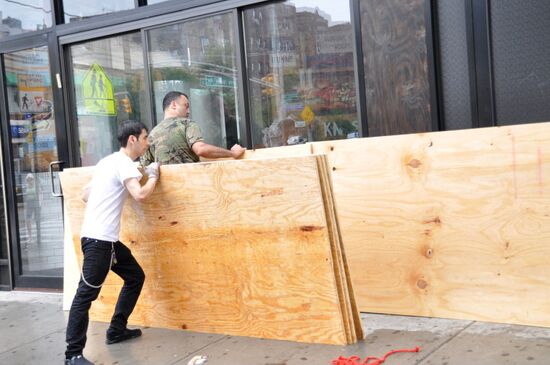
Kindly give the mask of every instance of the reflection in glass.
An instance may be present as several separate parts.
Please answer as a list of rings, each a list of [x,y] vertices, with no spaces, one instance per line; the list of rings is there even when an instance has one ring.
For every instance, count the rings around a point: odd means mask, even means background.
[[[117,138],[117,129],[120,122],[130,119],[139,120],[150,128],[152,123],[147,119],[142,119],[143,113],[142,107],[145,103],[143,56],[141,37],[139,33],[134,33],[70,46],[70,52],[72,61],[73,83],[75,87],[74,92],[74,98],[76,105],[81,161],[82,166],[95,165],[99,160],[120,148]]]
[[[6,230],[6,219],[4,207],[4,181],[2,181],[2,185],[0,187],[0,289],[10,289],[10,275],[8,261],[9,257],[8,252],[8,246]]]
[[[263,6],[245,10],[244,18],[247,64],[248,69],[253,147],[267,147],[296,144],[305,142],[358,137],[358,131],[353,54],[352,30],[348,2],[328,2],[308,0],[297,0]]]
[[[63,4],[65,23],[73,22],[99,15],[111,13],[135,8],[134,0],[119,0],[115,1],[103,0],[86,1],[78,0],[63,0]]]
[[[398,0],[360,0],[367,106],[368,136],[376,136],[431,131],[432,127],[431,122],[425,20],[425,0],[413,0],[405,2]]]
[[[243,143],[239,129],[239,118],[236,99],[237,73],[235,57],[234,24],[232,14],[223,14],[201,19],[189,21],[152,30],[148,32],[150,48],[149,58],[153,83],[154,105],[157,123],[163,119],[162,100],[168,91],[182,91],[190,97],[190,118],[199,124],[205,141],[214,145],[229,148],[236,143]]]
[[[11,137],[10,141],[13,157],[13,177],[15,187],[22,266],[23,274],[61,277],[63,265],[63,230],[61,200],[50,195],[49,163],[58,159],[55,122],[53,112],[53,97],[49,65],[48,50],[45,46],[36,48],[5,54],[6,88],[10,121]]]
[[[52,21],[51,0],[28,0],[22,1],[0,0],[0,38],[32,31],[41,30],[52,26]]]

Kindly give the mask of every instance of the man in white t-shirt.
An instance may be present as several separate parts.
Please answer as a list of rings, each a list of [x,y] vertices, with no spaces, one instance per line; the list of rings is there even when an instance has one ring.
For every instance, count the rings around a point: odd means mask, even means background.
[[[142,176],[134,161],[146,151],[149,145],[147,129],[140,121],[125,121],[119,125],[117,137],[121,145],[120,150],[102,159],[96,166],[91,182],[84,187],[82,197],[87,204],[84,220],[81,231],[81,246],[84,257],[80,282],[70,310],[66,335],[67,347],[65,365],[94,365],[83,356],[89,319],[88,312],[92,302],[98,297],[102,285],[110,269],[120,276],[124,281],[107,334],[106,343],[111,344],[141,336],[141,329],[127,329],[128,318],[132,312],[140,294],[145,278],[144,272],[128,248],[119,240],[120,222],[124,202],[129,194],[138,202],[145,200],[153,191],[159,177],[159,166],[156,162],[147,167],[148,180],[142,187],[139,182]]]

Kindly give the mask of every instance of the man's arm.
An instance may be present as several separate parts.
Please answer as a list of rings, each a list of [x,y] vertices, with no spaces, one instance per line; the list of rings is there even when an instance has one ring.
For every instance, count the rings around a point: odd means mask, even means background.
[[[229,150],[208,144],[202,141],[197,141],[192,145],[192,149],[195,154],[200,157],[207,158],[222,158],[231,157],[236,159],[242,156],[246,149],[237,144],[236,144]]]
[[[160,171],[159,172],[160,163],[154,162],[144,168],[144,172],[148,175],[148,180],[142,187],[137,178],[132,178],[125,180],[124,184],[126,188],[135,200],[139,202],[143,202],[148,196],[152,194],[158,180]]]
[[[125,181],[125,186],[128,191],[133,198],[137,201],[141,203],[148,197],[152,194],[157,183],[158,177],[154,176],[155,177],[151,176],[145,184],[141,186],[137,178],[130,178]]]

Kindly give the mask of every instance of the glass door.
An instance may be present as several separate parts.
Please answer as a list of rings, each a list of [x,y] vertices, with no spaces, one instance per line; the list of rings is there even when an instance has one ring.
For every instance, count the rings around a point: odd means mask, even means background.
[[[4,109],[6,113],[2,115],[3,137],[3,157],[6,173],[9,221],[11,229],[11,240],[14,283],[16,287],[55,288],[62,288],[64,242],[62,200],[51,192],[58,185],[55,172],[51,173],[52,166],[60,164],[60,151],[66,151],[66,146],[61,146],[59,140],[66,141],[66,138],[57,138],[64,128],[56,118],[56,98],[59,94],[56,77],[52,78],[51,51],[55,47],[48,47],[48,35],[28,40],[17,49],[2,53]]]
[[[150,114],[146,105],[147,95],[146,91],[142,39],[140,31],[98,39],[88,40],[81,43],[67,45],[64,50],[68,60],[68,92],[74,105],[69,110],[73,111],[71,125],[76,133],[75,140],[78,146],[79,166],[93,166],[102,158],[120,149],[117,137],[117,130],[119,123],[129,119],[138,120],[151,128]]]

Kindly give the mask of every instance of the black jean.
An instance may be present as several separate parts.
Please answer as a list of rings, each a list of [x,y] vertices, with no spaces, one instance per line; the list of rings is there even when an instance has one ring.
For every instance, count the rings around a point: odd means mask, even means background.
[[[145,278],[144,272],[127,247],[119,241],[113,243],[84,237],[80,240],[84,257],[82,271],[84,277],[89,284],[96,286],[102,284],[108,273],[111,260],[112,249],[113,245],[117,261],[112,264],[111,270],[124,280],[124,284],[120,292],[108,332],[116,332],[124,330],[127,325],[128,319],[134,308],[140,294]],[[81,277],[78,288],[70,309],[66,335],[67,349],[65,355],[69,358],[82,353],[87,339],[86,335],[89,319],[89,311],[91,304],[98,296],[101,288],[94,288],[87,285]]]

